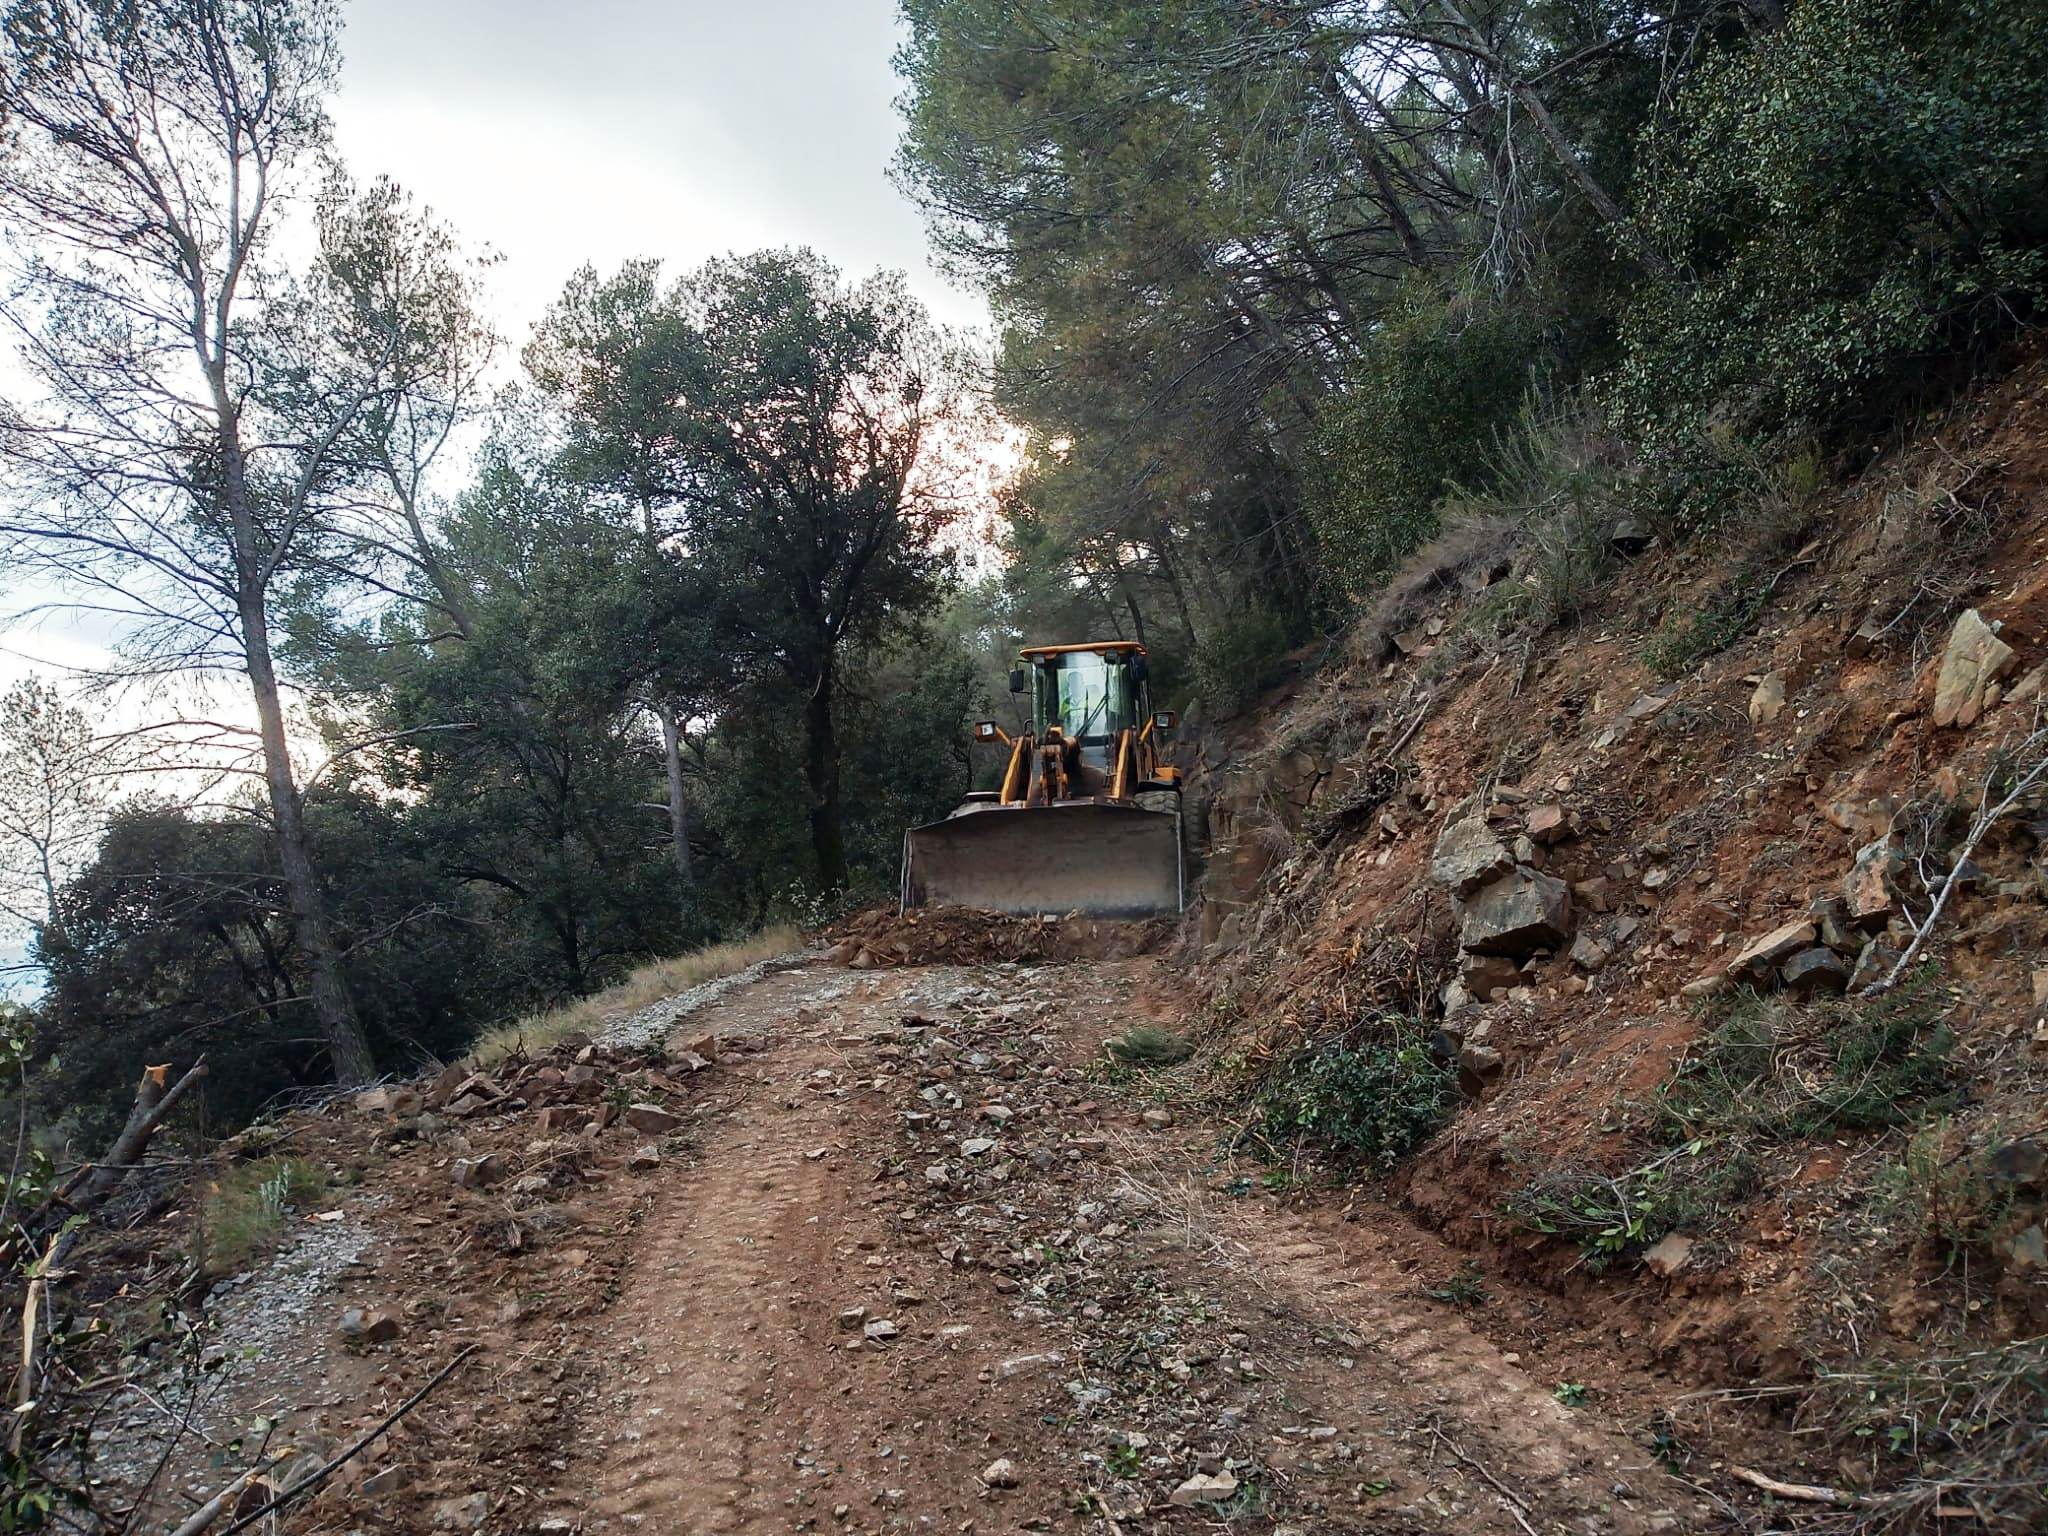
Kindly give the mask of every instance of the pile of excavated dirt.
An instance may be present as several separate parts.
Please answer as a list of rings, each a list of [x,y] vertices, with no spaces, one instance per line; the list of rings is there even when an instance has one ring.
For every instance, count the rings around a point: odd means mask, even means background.
[[[1077,917],[1019,917],[961,908],[935,908],[900,913],[888,908],[874,908],[855,915],[828,931],[827,962],[861,970],[910,965],[981,965],[1007,962],[1039,963],[1130,958],[1162,947],[1176,931],[1171,920],[1115,921]]]

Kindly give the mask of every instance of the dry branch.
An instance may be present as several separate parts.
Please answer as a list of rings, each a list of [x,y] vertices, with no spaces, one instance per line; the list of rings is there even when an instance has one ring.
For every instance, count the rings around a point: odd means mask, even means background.
[[[1839,1507],[1861,1507],[1869,1501],[1863,1496],[1819,1484],[1797,1484],[1782,1481],[1746,1467],[1731,1464],[1727,1469],[1731,1477],[1779,1498],[1799,1502],[1824,1504]]]
[[[1926,916],[1916,927],[1910,943],[1886,975],[1866,988],[1862,996],[1874,997],[1895,989],[1932,935],[1942,913],[1982,839],[2023,800],[2035,785],[2048,779],[2048,729],[2036,729],[2016,747],[2017,778],[2005,795],[1995,805],[1991,801],[1991,787],[1987,782],[1983,799],[1966,835],[1932,893],[1934,899]]]
[[[345,1449],[307,1476],[226,1528],[221,1536],[231,1536],[261,1521],[291,1503],[316,1491],[338,1470],[393,1427],[481,1348],[473,1343],[464,1347],[440,1370],[394,1410]],[[172,1532],[170,1536],[197,1536],[218,1516],[219,1510],[202,1523],[198,1517],[207,1511],[204,1507]]]
[[[1775,1497],[1789,1501],[1822,1504],[1834,1507],[1876,1510],[1901,1507],[1914,1499],[1914,1494],[1861,1494],[1824,1485],[1785,1482],[1749,1468],[1732,1464],[1727,1469],[1730,1476]],[[1982,1518],[1975,1509],[1963,1505],[1937,1504],[1931,1512],[1939,1520],[1974,1520]]]

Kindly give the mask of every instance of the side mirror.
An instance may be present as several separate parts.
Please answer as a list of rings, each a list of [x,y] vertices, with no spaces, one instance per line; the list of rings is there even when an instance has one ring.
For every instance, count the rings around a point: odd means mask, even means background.
[[[999,733],[997,723],[991,720],[976,721],[973,727],[973,738],[978,742],[993,742],[999,739]]]
[[[1177,713],[1170,710],[1156,712],[1153,717],[1154,730],[1161,735],[1173,730],[1177,723]]]
[[[1009,690],[1013,695],[1027,692],[1028,682],[1026,670],[1022,668],[1016,668],[1009,673]]]
[[[1148,680],[1149,671],[1147,658],[1141,654],[1133,657],[1131,664],[1131,670],[1134,681],[1141,684]]]

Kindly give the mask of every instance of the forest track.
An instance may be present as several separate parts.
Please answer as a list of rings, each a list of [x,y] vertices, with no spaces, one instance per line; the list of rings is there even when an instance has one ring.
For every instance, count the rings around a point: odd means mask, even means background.
[[[1141,993],[1166,981],[1157,960],[1036,967],[902,969],[861,975],[818,965],[769,977],[688,1018],[686,1031],[752,1038],[732,1069],[738,1098],[703,1129],[693,1158],[669,1162],[583,1355],[599,1400],[556,1487],[562,1529],[692,1533],[945,1531],[1688,1532],[1713,1524],[1691,1493],[1597,1403],[1568,1407],[1452,1310],[1418,1298],[1412,1225],[1383,1205],[1354,1208],[1339,1232],[1256,1193],[1219,1161],[1219,1127],[1140,1111],[1087,1074],[1113,1019],[1132,1017]],[[1175,1492],[1199,1474],[1219,1477],[1204,1503]]]

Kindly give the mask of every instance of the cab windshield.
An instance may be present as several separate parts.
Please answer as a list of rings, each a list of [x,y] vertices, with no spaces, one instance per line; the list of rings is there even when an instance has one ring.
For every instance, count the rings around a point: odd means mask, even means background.
[[[1065,654],[1038,668],[1037,710],[1042,728],[1058,726],[1067,737],[1084,745],[1103,745],[1130,719],[1132,713],[1130,675],[1126,665],[1112,664],[1099,655],[1084,652]]]

